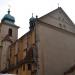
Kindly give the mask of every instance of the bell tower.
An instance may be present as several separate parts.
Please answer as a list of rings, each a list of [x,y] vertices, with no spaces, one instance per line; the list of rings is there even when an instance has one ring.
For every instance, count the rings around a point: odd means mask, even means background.
[[[19,27],[15,25],[15,19],[12,15],[11,17],[10,10],[11,9],[8,9],[8,13],[4,15],[4,16],[1,21],[0,26],[0,70],[2,70],[6,68],[7,62],[8,48],[9,46],[17,40],[18,36],[18,29]]]

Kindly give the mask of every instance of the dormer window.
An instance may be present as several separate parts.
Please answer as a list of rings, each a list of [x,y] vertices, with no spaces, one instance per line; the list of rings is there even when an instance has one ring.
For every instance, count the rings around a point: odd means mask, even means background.
[[[9,36],[12,36],[12,29],[10,27],[8,32]]]

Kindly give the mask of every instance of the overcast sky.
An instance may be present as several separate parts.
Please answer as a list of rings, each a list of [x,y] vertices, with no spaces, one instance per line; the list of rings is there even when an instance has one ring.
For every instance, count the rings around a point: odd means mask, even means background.
[[[20,37],[24,34],[29,30],[29,19],[32,15],[33,12],[34,18],[37,14],[38,16],[39,17],[46,14],[55,9],[58,8],[58,4],[59,2],[59,6],[63,8],[63,9],[75,24],[75,0],[0,0],[0,20],[1,20],[3,16],[7,13],[9,7],[10,7],[11,13],[11,15],[15,17],[16,22],[14,23],[19,26],[20,26],[19,31],[19,37]]]

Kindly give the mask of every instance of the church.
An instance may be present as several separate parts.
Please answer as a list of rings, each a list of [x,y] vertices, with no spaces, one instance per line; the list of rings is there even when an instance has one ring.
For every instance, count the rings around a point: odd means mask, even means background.
[[[0,25],[0,73],[4,74],[6,73],[10,74],[25,75],[75,75],[75,25],[69,17],[61,7],[58,7],[58,8],[44,15],[39,18],[38,19],[37,15],[35,19],[33,16],[29,19],[30,29],[29,31],[20,38],[18,40],[18,30],[19,26],[15,25],[15,18],[10,14],[10,10],[8,10],[8,12],[2,19]]]

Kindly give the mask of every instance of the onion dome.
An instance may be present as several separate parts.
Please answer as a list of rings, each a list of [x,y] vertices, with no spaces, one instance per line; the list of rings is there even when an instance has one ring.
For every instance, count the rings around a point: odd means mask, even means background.
[[[31,21],[29,22],[35,22],[36,18],[33,17],[33,13],[32,12],[32,16],[29,20]]]
[[[10,15],[10,9],[8,9],[8,14],[7,14],[2,18],[1,22],[12,23],[16,22],[15,21],[15,18],[14,17]]]
[[[30,19],[30,22],[35,22],[36,19],[32,16]]]

